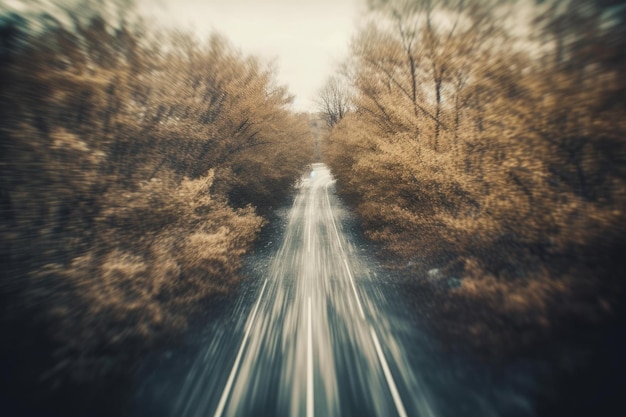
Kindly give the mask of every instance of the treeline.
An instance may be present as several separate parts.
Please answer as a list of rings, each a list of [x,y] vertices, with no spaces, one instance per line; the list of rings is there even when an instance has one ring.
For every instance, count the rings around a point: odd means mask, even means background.
[[[338,180],[339,191],[356,207],[367,236],[380,243],[390,266],[401,271],[416,292],[429,294],[419,302],[432,304],[445,332],[465,336],[471,343],[497,351],[517,351],[546,341],[547,336],[584,324],[598,324],[615,317],[622,307],[626,216],[626,46],[624,7],[613,2],[567,1],[532,2],[391,0],[370,2],[372,21],[356,37],[341,77],[351,89],[350,111],[339,118],[337,108],[325,120],[335,120],[325,142],[325,154]],[[333,79],[321,96],[328,97],[328,89],[339,91]]]
[[[0,272],[0,303],[2,326],[3,383],[39,382],[52,387],[68,381],[91,381],[116,372],[126,373],[140,355],[180,334],[194,312],[201,311],[204,302],[235,288],[242,258],[266,220],[260,216],[281,202],[313,153],[309,117],[289,111],[291,98],[285,88],[277,84],[271,65],[242,54],[218,34],[202,43],[186,32],[152,33],[123,2],[108,2],[106,8],[95,10],[86,1],[73,8],[67,7],[39,12],[4,14],[0,21]]]

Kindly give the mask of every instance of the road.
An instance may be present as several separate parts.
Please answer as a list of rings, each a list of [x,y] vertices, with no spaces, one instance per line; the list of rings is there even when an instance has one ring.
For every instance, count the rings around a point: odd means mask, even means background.
[[[423,350],[433,346],[428,339],[402,337],[402,329],[412,332],[410,324],[390,311],[393,302],[381,288],[379,279],[344,228],[345,211],[334,194],[334,179],[325,164],[313,164],[313,170],[301,182],[298,193],[290,210],[281,242],[269,256],[269,261],[259,267],[261,277],[254,288],[243,294],[228,315],[219,317],[207,329],[203,348],[184,359],[172,361],[168,370],[151,373],[139,391],[138,405],[133,415],[190,417],[281,416],[329,417],[334,416],[419,416],[423,417],[446,416],[532,415],[528,401],[511,388],[472,368],[449,359],[437,361],[434,354]]]

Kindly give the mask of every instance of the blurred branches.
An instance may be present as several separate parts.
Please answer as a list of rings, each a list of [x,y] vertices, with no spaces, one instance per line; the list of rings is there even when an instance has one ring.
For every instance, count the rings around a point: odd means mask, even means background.
[[[201,303],[235,288],[242,256],[256,237],[264,220],[259,216],[281,202],[311,156],[312,144],[308,115],[294,114],[288,108],[291,98],[285,88],[276,84],[273,68],[255,57],[241,55],[226,39],[214,33],[205,43],[184,32],[154,33],[133,13],[131,1],[59,2],[55,9],[35,2],[29,12],[4,14],[0,21],[0,211],[0,293],[2,321],[16,330],[9,337],[27,344],[19,356],[25,360],[42,354],[39,342],[52,354],[44,357],[39,371],[56,380],[89,380],[113,372],[125,372],[139,355],[182,330]],[[38,323],[49,323],[42,332]]]
[[[326,142],[326,152],[344,195],[354,203],[369,236],[383,243],[389,256],[410,267],[406,271],[416,285],[433,284],[427,270],[437,268],[460,282],[460,288],[443,292],[449,297],[439,303],[441,309],[463,315],[476,340],[513,340],[510,349],[520,348],[519,338],[507,332],[489,335],[487,329],[495,320],[522,323],[530,329],[524,340],[529,343],[550,326],[564,325],[569,320],[595,321],[608,318],[617,310],[624,264],[618,253],[623,252],[626,197],[626,135],[624,92],[624,8],[612,2],[566,1],[529,2],[440,0],[387,0],[370,2],[372,21],[354,38],[350,60],[354,110],[335,125]],[[473,316],[466,315],[467,303],[472,303]]]
[[[328,128],[332,128],[347,114],[350,109],[350,93],[348,84],[344,81],[336,76],[332,76],[327,81],[323,88],[321,90],[318,97],[318,106],[324,120]]]

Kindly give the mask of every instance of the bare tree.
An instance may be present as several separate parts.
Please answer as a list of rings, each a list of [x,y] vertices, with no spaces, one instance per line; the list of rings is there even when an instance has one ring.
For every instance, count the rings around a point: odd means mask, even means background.
[[[329,129],[333,127],[346,115],[350,108],[350,94],[348,86],[336,76],[332,76],[328,80],[325,85],[321,90],[318,97],[318,107]]]

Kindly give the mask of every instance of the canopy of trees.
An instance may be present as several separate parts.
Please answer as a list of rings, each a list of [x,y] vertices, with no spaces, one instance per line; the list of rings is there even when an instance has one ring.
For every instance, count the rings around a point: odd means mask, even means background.
[[[372,1],[372,21],[355,37],[347,70],[354,87],[354,110],[335,125],[325,141],[325,153],[338,179],[339,190],[357,209],[368,236],[382,244],[393,266],[403,269],[414,284],[443,289],[434,300],[443,316],[452,317],[447,330],[469,333],[477,344],[496,342],[499,347],[520,349],[567,323],[598,322],[616,314],[623,287],[626,212],[626,122],[624,9],[605,2],[567,1],[528,2],[440,0]]]
[[[119,20],[84,6],[46,14],[5,15],[0,22],[0,311],[4,329],[2,358],[19,372],[2,374],[8,384],[19,384],[19,379],[60,383],[66,380],[87,381],[112,372],[124,372],[142,353],[181,331],[201,302],[234,289],[242,256],[254,240],[270,207],[282,202],[313,153],[308,116],[295,114],[288,109],[291,98],[284,87],[276,84],[272,67],[256,58],[242,55],[218,34],[203,43],[183,32],[153,34],[140,24],[130,24],[128,10],[120,9]],[[20,357],[25,363],[11,362]]]

